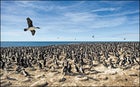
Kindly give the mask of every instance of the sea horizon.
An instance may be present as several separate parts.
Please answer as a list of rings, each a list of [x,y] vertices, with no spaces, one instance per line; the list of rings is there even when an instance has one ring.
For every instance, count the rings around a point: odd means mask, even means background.
[[[58,45],[64,45],[73,44],[88,43],[98,43],[113,42],[140,42],[138,41],[1,41],[1,47],[22,47],[37,46],[43,46]]]

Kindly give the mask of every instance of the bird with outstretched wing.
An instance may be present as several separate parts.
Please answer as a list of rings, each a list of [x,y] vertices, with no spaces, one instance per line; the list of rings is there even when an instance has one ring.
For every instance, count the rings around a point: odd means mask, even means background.
[[[41,29],[38,27],[34,27],[33,24],[32,20],[28,17],[29,18],[26,18],[28,26],[28,28],[25,28],[24,31],[30,30],[33,36],[34,36],[36,31],[34,30],[37,29]]]

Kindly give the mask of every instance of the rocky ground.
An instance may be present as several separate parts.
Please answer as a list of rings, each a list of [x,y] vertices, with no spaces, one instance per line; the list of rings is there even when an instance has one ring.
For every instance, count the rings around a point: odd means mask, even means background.
[[[86,71],[84,75],[78,74],[79,73],[74,73],[70,75],[67,75],[63,76],[61,72],[61,69],[56,70],[58,71],[37,70],[32,70],[29,68],[26,69],[26,70],[30,75],[30,77],[26,77],[21,74],[16,74],[14,70],[7,71],[7,72],[3,70],[0,70],[0,78],[1,86],[5,87],[6,86],[37,86],[41,85],[52,86],[140,86],[139,79],[140,81],[139,75],[140,77],[139,68],[140,68],[139,65],[135,65],[131,68],[126,70],[118,68],[114,69],[104,67],[102,64],[100,64],[98,65],[93,67],[91,71]]]

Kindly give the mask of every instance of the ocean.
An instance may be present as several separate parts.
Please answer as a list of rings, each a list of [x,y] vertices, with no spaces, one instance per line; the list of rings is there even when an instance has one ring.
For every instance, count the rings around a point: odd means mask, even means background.
[[[1,47],[18,47],[25,46],[23,47],[32,46],[43,46],[56,45],[60,45],[67,44],[65,45],[69,44],[73,44],[84,43],[91,42],[89,43],[93,42],[96,43],[94,42],[98,43],[105,42],[103,41],[33,41],[35,42],[31,41],[1,41]],[[111,42],[109,41],[104,41],[107,42]],[[110,41],[113,42],[115,41]]]
[[[70,42],[62,41],[35,41],[37,42],[29,41],[2,41],[1,43],[1,47],[15,47],[28,46],[43,46],[56,45],[70,44],[81,43],[79,42],[72,42],[68,41]]]

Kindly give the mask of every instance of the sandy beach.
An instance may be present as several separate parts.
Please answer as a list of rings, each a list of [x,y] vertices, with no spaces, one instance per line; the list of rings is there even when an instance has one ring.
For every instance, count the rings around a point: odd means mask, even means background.
[[[107,42],[101,43],[83,43],[79,44],[59,45],[44,46],[34,47],[1,47],[0,71],[0,81],[1,87],[18,86],[29,86],[33,87],[44,86],[42,87],[51,86],[140,86],[140,77],[139,79],[140,73],[140,57],[139,50],[140,52],[139,43],[137,42],[111,42],[105,43]]]

